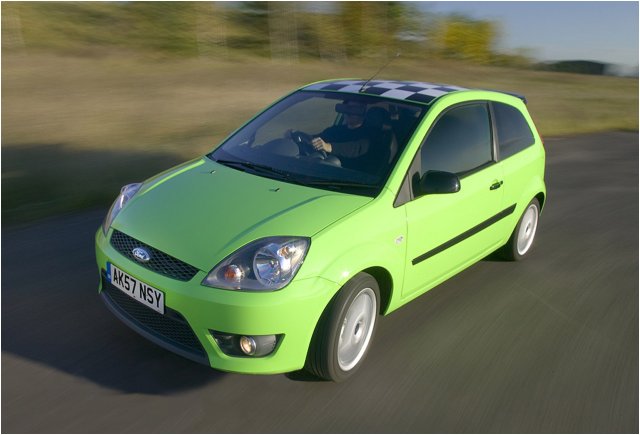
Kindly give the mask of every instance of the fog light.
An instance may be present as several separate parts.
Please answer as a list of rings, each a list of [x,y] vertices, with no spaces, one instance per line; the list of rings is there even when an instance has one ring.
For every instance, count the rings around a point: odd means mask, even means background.
[[[248,357],[263,357],[272,354],[283,337],[283,334],[273,335],[259,335],[251,336],[230,334],[211,330],[209,330],[221,351],[225,354],[231,356]]]
[[[256,344],[255,340],[251,337],[246,336],[242,336],[239,341],[240,349],[247,355],[254,355],[256,351]]]

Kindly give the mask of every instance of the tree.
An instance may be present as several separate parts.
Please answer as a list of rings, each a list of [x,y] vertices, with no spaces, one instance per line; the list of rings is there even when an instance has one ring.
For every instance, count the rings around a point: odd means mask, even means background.
[[[444,20],[439,31],[441,52],[444,57],[457,59],[468,60],[480,63],[489,63],[492,58],[493,48],[494,42],[497,36],[497,29],[495,24],[489,21],[479,20],[473,20],[460,16],[455,15]]]

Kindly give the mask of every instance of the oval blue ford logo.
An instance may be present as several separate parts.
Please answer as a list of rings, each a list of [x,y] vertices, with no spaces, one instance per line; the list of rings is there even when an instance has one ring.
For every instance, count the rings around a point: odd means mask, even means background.
[[[132,253],[134,257],[137,261],[145,263],[149,261],[150,261],[151,256],[150,255],[145,249],[140,247],[137,247],[132,250]]]

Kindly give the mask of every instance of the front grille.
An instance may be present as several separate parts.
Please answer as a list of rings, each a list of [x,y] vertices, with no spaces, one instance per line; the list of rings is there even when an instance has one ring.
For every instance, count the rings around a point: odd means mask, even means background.
[[[150,334],[160,344],[168,344],[170,348],[177,348],[190,357],[200,362],[207,360],[205,350],[188,323],[180,313],[165,306],[165,314],[163,315],[140,303],[128,296],[108,282],[103,274],[103,293],[117,311],[136,327]]]
[[[110,240],[111,245],[120,253],[140,265],[150,270],[171,278],[182,281],[188,281],[194,277],[198,269],[161,251],[158,250],[140,241],[117,230],[114,230]],[[137,247],[141,247],[148,251],[151,258],[147,263],[138,262],[133,255],[132,250]]]

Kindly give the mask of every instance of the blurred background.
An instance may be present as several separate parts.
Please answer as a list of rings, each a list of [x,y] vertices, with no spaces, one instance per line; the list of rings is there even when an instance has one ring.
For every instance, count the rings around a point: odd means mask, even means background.
[[[612,130],[638,131],[638,2],[123,2],[2,2],[2,225],[11,225],[81,209],[107,207],[123,184],[144,179],[175,164],[208,152],[252,115],[283,94],[312,81],[342,77],[368,78],[399,51],[401,55],[381,74],[383,78],[435,82],[516,92],[527,96],[531,113],[543,137]]]

